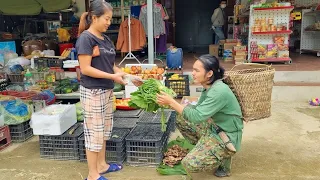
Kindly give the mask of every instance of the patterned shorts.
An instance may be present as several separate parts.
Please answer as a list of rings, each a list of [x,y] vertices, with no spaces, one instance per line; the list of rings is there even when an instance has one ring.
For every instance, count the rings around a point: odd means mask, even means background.
[[[113,90],[94,89],[90,89],[80,86],[80,101],[84,111],[84,126],[85,146],[87,150],[95,152],[99,152],[102,148],[104,141],[110,139],[111,134],[113,126]]]

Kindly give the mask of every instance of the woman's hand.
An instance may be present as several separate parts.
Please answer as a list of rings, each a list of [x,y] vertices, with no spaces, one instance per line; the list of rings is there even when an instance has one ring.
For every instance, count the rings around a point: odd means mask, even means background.
[[[117,83],[119,84],[126,85],[127,84],[124,80],[123,78],[126,74],[123,72],[119,72],[112,75],[112,80]]]
[[[137,87],[141,86],[143,83],[142,79],[138,76],[131,76],[131,80],[133,84]]]
[[[159,93],[161,94],[157,94],[157,103],[160,105],[170,105],[175,101],[172,97],[167,94],[163,92]]]

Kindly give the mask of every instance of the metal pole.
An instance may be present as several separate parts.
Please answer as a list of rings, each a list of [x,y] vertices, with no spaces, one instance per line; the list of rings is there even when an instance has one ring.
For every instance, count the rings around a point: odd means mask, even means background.
[[[154,64],[154,50],[153,27],[154,29],[153,22],[153,0],[147,0],[147,15],[148,33],[148,63],[150,64]]]

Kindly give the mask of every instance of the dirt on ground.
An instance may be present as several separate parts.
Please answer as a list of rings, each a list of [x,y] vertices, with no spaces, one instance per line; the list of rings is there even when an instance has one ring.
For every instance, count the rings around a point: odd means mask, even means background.
[[[320,145],[319,141],[320,137],[320,107],[312,107],[305,103],[292,103],[274,102],[272,105],[272,116],[267,119],[249,122],[245,126],[241,151],[233,159],[232,173],[231,177],[223,178],[227,180],[275,180],[281,179],[288,180],[295,180],[320,179]],[[17,179],[30,180],[81,180],[86,178],[87,172],[87,167],[86,163],[71,161],[63,161],[45,160],[39,158],[39,146],[37,136],[27,142],[20,144],[15,144],[0,153],[0,180],[13,180]],[[108,174],[106,177],[111,180],[183,180],[188,178],[185,176],[163,176],[158,174],[154,168],[125,166],[121,172]],[[212,175],[211,171],[202,173],[192,174],[194,180],[206,180],[219,179]],[[171,138],[179,136],[178,130]]]

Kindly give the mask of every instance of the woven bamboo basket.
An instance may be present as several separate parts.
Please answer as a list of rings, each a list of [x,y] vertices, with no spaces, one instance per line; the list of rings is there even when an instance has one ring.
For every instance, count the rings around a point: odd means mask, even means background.
[[[266,118],[271,116],[271,99],[273,86],[273,82],[275,71],[275,69],[270,66],[265,65],[261,64],[249,63],[238,65],[233,67],[230,71],[226,72],[226,75],[224,79],[225,83],[229,85],[229,86],[237,98],[240,104],[242,111],[243,116],[245,121],[251,121]]]

